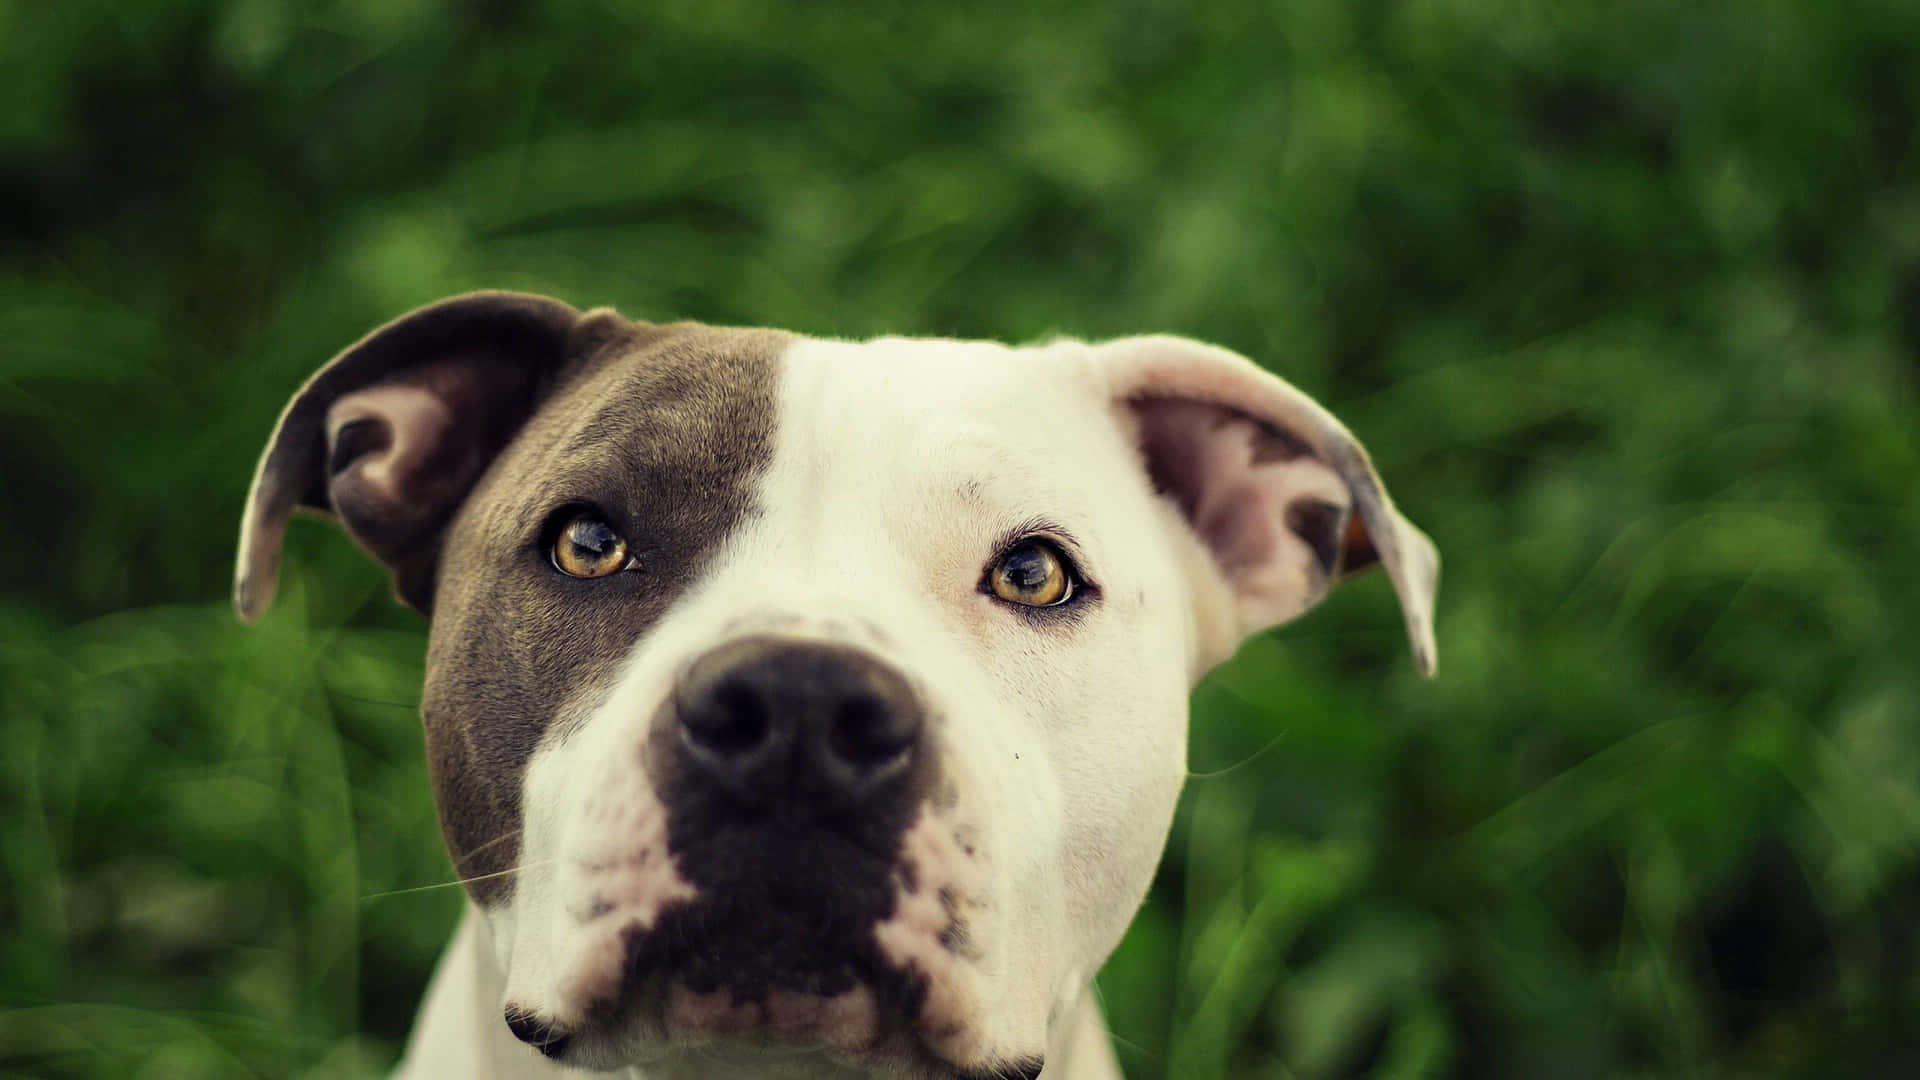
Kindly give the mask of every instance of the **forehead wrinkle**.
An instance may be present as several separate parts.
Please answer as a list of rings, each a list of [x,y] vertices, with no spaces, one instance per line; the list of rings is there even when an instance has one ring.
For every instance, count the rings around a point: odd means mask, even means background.
[[[664,431],[686,428],[696,418],[687,407],[686,396],[695,387],[683,372],[657,370],[629,365],[622,372],[626,377],[603,390],[604,400],[572,426],[555,452],[566,459],[605,455],[610,447],[625,448],[636,443],[644,445],[648,440],[632,438],[649,418],[679,422],[658,425]]]
[[[585,399],[584,407],[562,410],[568,420],[544,439],[542,485],[516,500],[538,515],[557,498],[605,500],[639,510],[648,500],[677,494],[698,497],[730,482],[739,465],[716,442],[716,429],[737,426],[741,404],[733,386],[743,366],[769,362],[777,351],[766,349],[772,332],[720,331],[704,328],[684,341],[662,348],[634,351],[612,360],[574,390],[574,396]]]
[[[790,335],[777,331],[673,324],[677,333],[601,362],[599,371],[580,382],[574,393],[602,399],[564,434],[556,450],[565,457],[602,449],[607,445],[650,441],[630,438],[648,419],[655,420],[661,437],[683,436],[706,425],[739,403],[728,378],[745,365],[763,365],[779,354],[778,344]]]

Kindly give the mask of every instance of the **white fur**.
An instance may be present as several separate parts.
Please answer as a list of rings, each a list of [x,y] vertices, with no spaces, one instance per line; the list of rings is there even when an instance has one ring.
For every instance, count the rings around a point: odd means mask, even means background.
[[[958,795],[948,810],[927,805],[903,845],[924,879],[875,933],[886,955],[931,977],[919,1033],[924,1048],[959,1066],[1045,1052],[1048,1080],[1106,1080],[1119,1076],[1087,987],[1146,895],[1185,774],[1187,695],[1194,680],[1248,632],[1247,607],[1178,511],[1150,489],[1124,403],[1140,386],[1167,387],[1143,345],[1064,342],[1020,350],[986,343],[888,339],[859,344],[800,339],[783,356],[775,453],[752,517],[582,713],[552,727],[526,775],[524,868],[506,906],[470,912],[429,994],[402,1076],[555,1077],[570,1075],[507,1037],[499,1016],[505,999],[570,1024],[619,981],[617,927],[625,920],[648,926],[664,903],[694,894],[668,861],[660,810],[643,772],[648,725],[682,664],[730,638],[772,626],[791,636],[855,641],[910,675],[931,707],[936,758]],[[635,1080],[683,1076],[864,1076],[841,1051],[872,1036],[873,1000],[856,994],[830,1002],[768,1001],[765,1014],[735,1015],[727,1003],[681,995],[663,1022],[591,1050],[592,1065],[627,1064]],[[1039,519],[1067,529],[1099,596],[1076,622],[1035,622],[977,588],[996,545]],[[669,1037],[762,1025],[821,1049],[771,1050],[721,1041],[674,1047]],[[1267,377],[1236,356],[1202,381],[1216,401],[1271,391]],[[938,888],[964,907],[971,935],[964,950],[939,949]],[[1266,591],[1308,588],[1290,568],[1258,578]],[[1287,400],[1302,422],[1327,431],[1324,410]],[[1329,474],[1302,465],[1304,484],[1330,499]],[[1264,625],[1312,603],[1300,594],[1267,614]]]

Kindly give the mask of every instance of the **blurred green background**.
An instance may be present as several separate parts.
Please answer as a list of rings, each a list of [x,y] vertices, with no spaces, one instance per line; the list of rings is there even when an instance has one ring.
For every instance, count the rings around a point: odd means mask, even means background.
[[[1255,6],[1129,0],[1072,9],[1022,3],[882,8],[749,3],[84,2],[0,7],[0,1077],[359,1077],[389,1065],[460,902],[434,827],[414,716],[424,627],[389,601],[381,573],[324,524],[295,526],[281,604],[256,628],[236,626],[225,603],[236,518],[254,457],[288,392],[339,346],[409,306],[482,285],[534,290],[639,316],[769,324],[846,337],[891,332],[1008,338],[1175,330],[1237,347],[1319,396],[1367,440],[1397,498],[1445,552],[1438,682],[1413,677],[1387,582],[1373,575],[1295,626],[1254,641],[1197,691],[1191,782],[1153,898],[1099,983],[1131,1078],[1901,1077],[1920,1065],[1920,4],[1307,0]]]

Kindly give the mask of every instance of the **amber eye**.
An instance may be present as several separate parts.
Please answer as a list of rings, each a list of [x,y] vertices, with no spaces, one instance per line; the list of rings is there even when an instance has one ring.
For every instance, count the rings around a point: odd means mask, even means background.
[[[634,565],[627,542],[598,513],[587,511],[577,514],[565,522],[555,538],[550,557],[554,566],[565,574],[580,578],[598,578],[611,575]]]
[[[1073,583],[1065,558],[1054,545],[1043,540],[1031,539],[1021,542],[1004,553],[988,568],[986,586],[997,597],[1008,602],[1033,607],[1048,607],[1063,603],[1073,595]]]

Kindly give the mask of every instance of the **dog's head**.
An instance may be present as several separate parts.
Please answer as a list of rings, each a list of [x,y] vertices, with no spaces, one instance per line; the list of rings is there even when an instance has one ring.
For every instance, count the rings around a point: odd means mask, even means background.
[[[1397,513],[1357,441],[1314,401],[1235,354],[1180,338],[1029,346],[893,338],[853,343],[692,324],[654,325],[527,295],[484,292],[428,306],[376,331],[321,369],[291,401],[261,461],[242,528],[236,603],[251,618],[271,599],[281,535],[296,508],[330,515],[391,571],[399,595],[432,618],[422,715],[440,816],[454,864],[487,921],[507,986],[502,1020],[545,1053],[588,1068],[660,1060],[717,1042],[789,1042],[890,1075],[955,1077],[1035,1074],[1062,1018],[1119,938],[1148,887],[1182,783],[1189,687],[1248,634],[1300,615],[1346,575],[1383,564],[1398,592],[1420,670],[1433,670],[1434,546]]]

